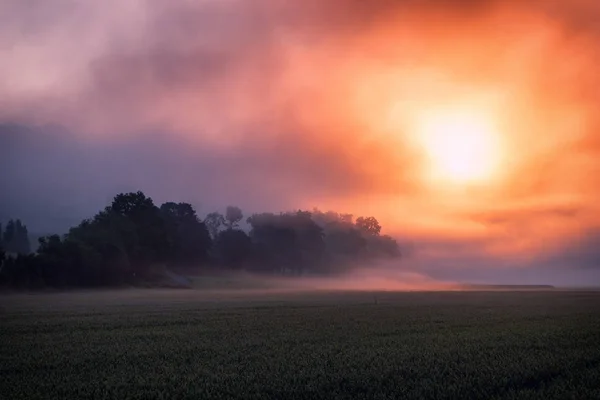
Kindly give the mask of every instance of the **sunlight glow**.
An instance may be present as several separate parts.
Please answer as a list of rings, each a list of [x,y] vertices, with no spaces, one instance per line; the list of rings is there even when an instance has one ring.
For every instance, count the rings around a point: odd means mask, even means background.
[[[417,131],[417,139],[426,157],[428,178],[437,181],[460,184],[475,183],[482,183],[490,180],[499,168],[501,149],[498,132],[496,132],[492,119],[481,113],[452,110],[446,111],[436,111],[432,110],[420,116]]]

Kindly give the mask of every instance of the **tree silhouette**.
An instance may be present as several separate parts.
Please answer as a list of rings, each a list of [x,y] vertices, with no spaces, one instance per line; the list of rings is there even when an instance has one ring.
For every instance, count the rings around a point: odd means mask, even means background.
[[[215,242],[216,254],[220,263],[230,268],[240,268],[250,261],[250,259],[252,252],[252,243],[249,237],[244,231],[236,229],[227,229],[219,233]]]
[[[367,246],[367,241],[358,230],[339,225],[338,229],[331,229],[326,238],[326,242],[328,247],[333,254],[352,257],[357,256],[363,253]]]
[[[243,218],[242,210],[238,207],[234,206],[227,206],[226,210],[225,217],[226,224],[228,229],[233,229],[238,227],[239,223]]]
[[[5,230],[3,234],[3,243],[5,244],[8,251],[11,251],[12,247],[13,247],[14,241],[16,234],[16,230],[15,221],[11,219],[10,219],[7,224],[5,228]]]
[[[189,264],[196,263],[207,260],[212,241],[208,230],[205,224],[199,220],[193,207],[187,203],[179,203],[169,202],[164,204],[159,208],[162,216],[165,221],[169,239],[170,257],[172,262]]]
[[[256,248],[260,269],[266,269],[279,270],[295,263],[294,257],[297,256],[296,245],[296,233],[292,227],[284,221],[283,214],[277,215],[270,213],[264,213],[260,214],[254,214],[246,220],[251,226],[250,236]]]
[[[276,214],[270,212],[253,214],[246,220],[250,228],[248,233],[238,227],[244,216],[240,207],[228,206],[224,216],[217,212],[209,213],[202,222],[191,204],[167,202],[158,207],[142,191],[129,193],[117,194],[109,205],[91,218],[83,220],[62,236],[54,235],[40,238],[37,252],[30,255],[27,227],[18,219],[10,219],[0,235],[0,285],[22,288],[36,288],[47,286],[60,288],[104,286],[130,284],[160,284],[161,280],[173,275],[169,268],[182,267],[240,269],[263,273],[302,275],[308,270],[312,273],[333,273],[380,258],[395,258],[400,256],[399,246],[393,238],[380,234],[381,226],[374,217],[359,217],[354,223],[352,215],[315,209],[311,212],[301,210]]]
[[[371,239],[369,243],[370,250],[374,253],[375,256],[380,256],[389,258],[393,258],[400,257],[401,253],[398,245],[396,241],[391,237],[387,235],[383,235]]]
[[[372,217],[358,217],[355,224],[360,231],[370,235],[380,235],[381,227],[379,223],[376,218]]]
[[[153,211],[155,207],[151,198],[145,196],[143,192],[139,191],[134,193],[123,193],[115,196],[111,205],[111,210],[114,212],[123,216],[130,217],[140,216],[145,212]]]
[[[127,254],[133,264],[136,273],[141,272],[139,268],[145,268],[150,264],[156,262],[163,262],[167,259],[170,249],[165,221],[161,218],[160,211],[154,204],[151,198],[145,196],[143,192],[139,191],[135,193],[120,194],[115,197],[110,208],[112,212],[126,220],[122,225],[129,225],[128,229],[133,230],[132,241],[128,242]]]
[[[225,219],[222,214],[216,212],[212,212],[207,215],[203,221],[207,228],[209,232],[212,239],[216,239],[221,229],[221,227],[225,225]]]
[[[2,238],[2,242],[7,252],[18,254],[29,254],[31,251],[27,227],[18,219],[15,220],[11,219],[8,222]]]
[[[300,275],[307,266],[317,267],[323,260],[326,249],[325,246],[323,229],[312,219],[312,213],[305,211],[298,211],[276,215],[271,213],[255,214],[248,218],[247,222],[251,225],[250,235],[257,250],[257,254],[263,265],[270,265],[274,269],[290,271]]]
[[[26,226],[22,224],[21,220],[17,219],[15,225],[15,252],[19,254],[23,254],[25,255],[31,253],[31,249],[29,239],[28,230]]]

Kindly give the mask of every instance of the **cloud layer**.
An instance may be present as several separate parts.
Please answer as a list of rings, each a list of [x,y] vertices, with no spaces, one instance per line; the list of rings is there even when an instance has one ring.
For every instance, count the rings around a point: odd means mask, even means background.
[[[6,205],[21,202],[15,198],[36,195],[60,202],[56,189],[80,205],[103,201],[115,190],[137,186],[160,198],[176,197],[212,204],[244,201],[249,208],[333,207],[379,215],[396,232],[426,240],[431,237],[456,238],[472,243],[484,254],[505,255],[543,252],[549,242],[560,246],[598,228],[597,207],[600,137],[597,133],[599,34],[600,7],[593,1],[440,1],[381,1],[376,3],[352,0],[286,2],[275,0],[249,2],[240,0],[160,2],[145,0],[86,2],[71,0],[7,0],[0,5],[0,69],[0,121],[32,127],[28,136],[2,127],[4,183],[12,186],[14,199],[2,199]],[[420,110],[452,104],[491,110],[505,137],[502,176],[485,187],[429,188],[420,178],[422,155],[412,145],[411,117]]]

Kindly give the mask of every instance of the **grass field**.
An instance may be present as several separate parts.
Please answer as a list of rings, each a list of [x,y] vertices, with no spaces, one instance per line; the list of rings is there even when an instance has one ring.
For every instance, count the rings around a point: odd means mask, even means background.
[[[0,399],[211,399],[339,399],[600,399],[600,292],[553,291],[521,292],[289,293],[214,292],[194,290],[125,290],[121,291],[48,294],[13,294],[0,296]]]

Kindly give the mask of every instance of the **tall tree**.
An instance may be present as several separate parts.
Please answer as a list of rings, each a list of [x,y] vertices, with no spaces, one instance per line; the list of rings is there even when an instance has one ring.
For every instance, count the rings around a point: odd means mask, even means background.
[[[77,226],[71,229],[65,238],[64,245],[69,244],[69,250],[73,250],[77,246],[81,251],[82,262],[86,269],[83,279],[101,282],[105,284],[123,283],[132,279],[136,271],[135,266],[136,260],[131,256],[139,245],[138,237],[135,225],[125,217],[112,211],[111,207],[107,207],[92,218],[83,221]],[[57,253],[63,250],[55,239],[51,249],[58,249]],[[40,240],[39,253],[44,246]]]
[[[291,226],[286,225],[282,218],[282,214],[278,215],[271,213],[252,214],[247,220],[251,227],[250,236],[254,244],[256,251],[258,269],[277,271],[282,272],[285,268],[294,263],[297,255],[296,248],[296,234]]]
[[[15,252],[19,254],[23,254],[25,255],[31,253],[31,248],[30,244],[28,231],[26,225],[22,224],[21,220],[17,219],[15,225]]]
[[[143,192],[139,191],[138,192],[122,193],[115,196],[111,205],[111,210],[118,214],[132,218],[143,218],[145,212],[150,212],[155,211],[156,208],[151,198],[146,196]]]
[[[349,214],[339,213],[332,211],[323,212],[317,209],[313,209],[312,213],[311,213],[313,221],[326,230],[330,227],[335,227],[333,228],[338,229],[340,225],[350,226],[354,226],[353,219],[353,215]]]
[[[360,231],[368,235],[372,235],[374,236],[379,235],[381,230],[381,226],[375,217],[358,217],[355,224]]]
[[[151,263],[166,261],[169,251],[169,243],[165,223],[160,214],[160,210],[154,205],[153,200],[142,192],[139,191],[134,193],[118,194],[114,199],[110,207],[110,211],[127,220],[132,226],[137,240],[131,244],[127,249],[128,255],[136,271],[142,273]]]
[[[222,214],[216,212],[212,212],[207,215],[203,221],[207,228],[213,240],[216,239],[221,229],[221,227],[225,225],[225,219]]]
[[[208,258],[208,253],[212,244],[210,234],[205,224],[199,220],[193,207],[187,203],[179,203],[169,202],[161,205],[160,210],[162,216],[166,223],[166,228],[168,233],[170,246],[170,257],[172,262],[189,264],[204,261]]]
[[[233,269],[242,268],[250,261],[252,254],[252,243],[249,237],[244,231],[237,229],[227,229],[220,232],[215,242],[215,249],[216,255],[219,261],[226,266]]]
[[[400,249],[396,240],[386,234],[381,236],[373,236],[369,238],[368,243],[369,250],[372,256],[377,257],[396,258],[401,256]]]
[[[242,211],[239,207],[233,206],[227,206],[226,211],[225,217],[226,223],[228,229],[233,229],[238,227],[239,226],[239,222],[243,219],[243,215]]]
[[[7,224],[5,228],[5,230],[3,234],[3,242],[6,246],[6,250],[10,252],[12,251],[13,244],[15,236],[15,221],[12,219],[10,219]]]
[[[340,213],[339,216],[340,220],[342,223],[351,224],[353,223],[353,214],[345,213]]]
[[[248,222],[251,226],[250,234],[261,260],[264,265],[270,264],[272,268],[299,274],[308,266],[315,267],[322,261],[325,250],[325,244],[323,238],[323,229],[312,220],[310,211],[296,211],[277,215],[270,213],[256,214],[248,218]]]
[[[356,229],[342,225],[337,228],[330,228],[325,239],[326,241],[327,247],[331,254],[336,255],[350,257],[355,257],[364,253],[367,245],[367,241],[360,232]]]
[[[31,251],[27,227],[18,219],[14,220],[10,219],[7,225],[3,237],[3,241],[6,251],[18,254],[29,254]]]

